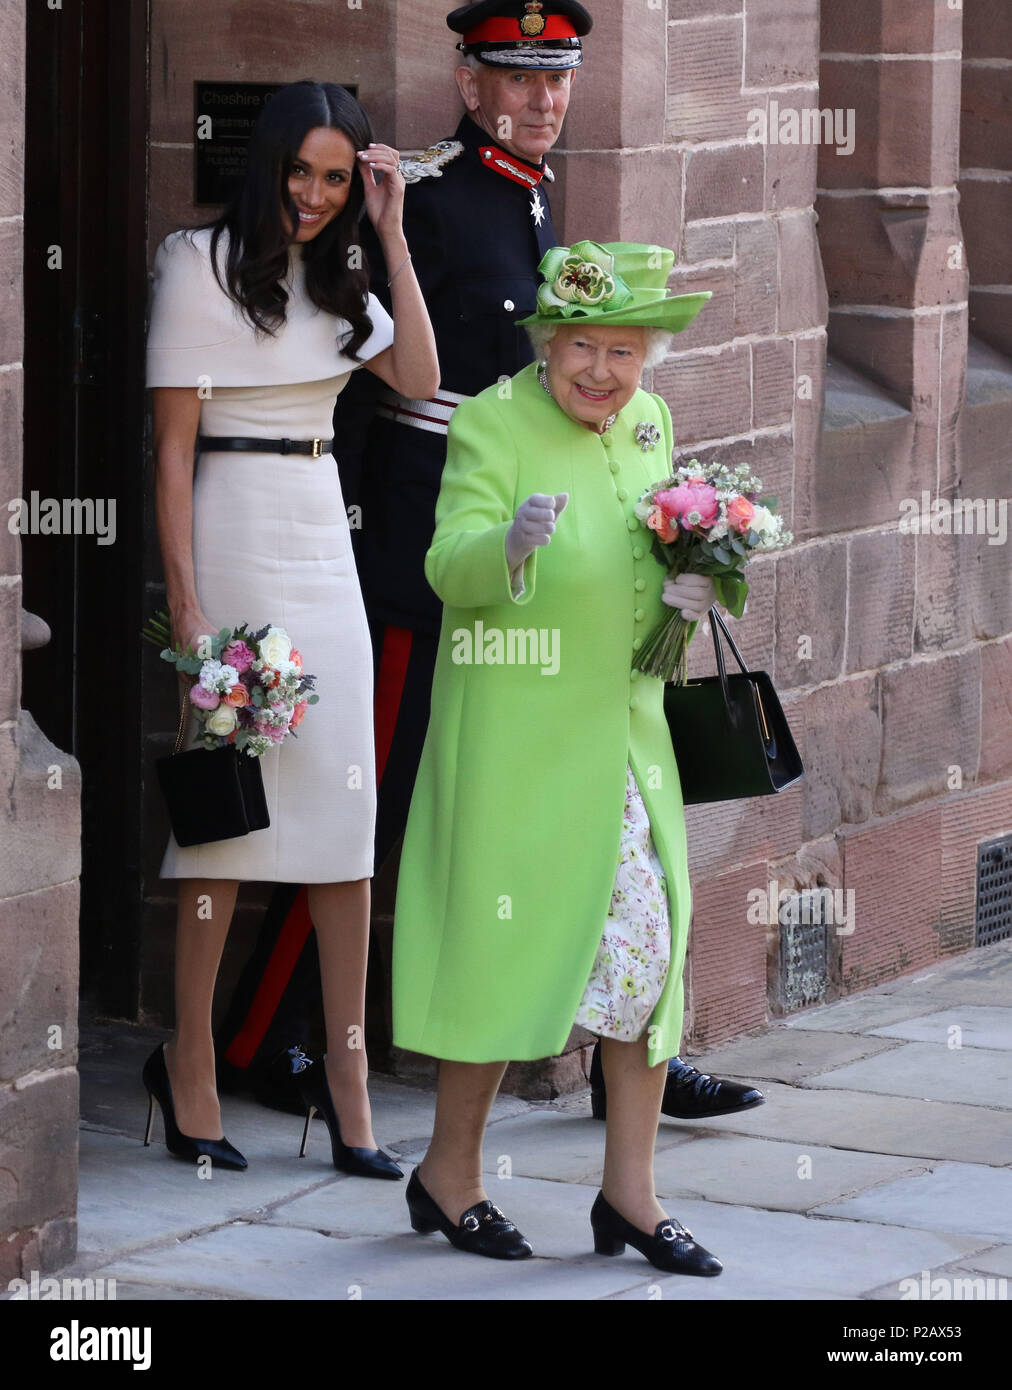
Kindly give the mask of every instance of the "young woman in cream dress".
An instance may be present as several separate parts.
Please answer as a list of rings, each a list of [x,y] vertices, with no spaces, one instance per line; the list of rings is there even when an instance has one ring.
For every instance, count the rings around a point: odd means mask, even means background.
[[[223,1166],[245,1167],[245,1159],[222,1138],[210,1015],[214,984],[240,880],[306,882],[319,946],[328,1053],[314,1069],[312,1097],[328,1122],[338,1165],[371,1176],[402,1176],[373,1140],[362,1039],[375,799],[372,716],[372,655],[338,475],[329,440],[335,400],[354,370],[363,365],[407,397],[428,398],[439,385],[434,341],[401,227],[404,184],[395,150],[372,142],[368,118],[351,96],[333,84],[301,82],[276,93],[255,128],[243,190],[213,225],[168,237],[157,252],[148,355],[148,384],[153,388],[156,506],[173,639],[192,646],[202,634],[245,621],[285,628],[316,680],[320,699],[293,736],[261,759],[271,826],[243,837],[184,849],[170,839],[161,874],[178,880],[175,1037],[144,1069],[148,1091],[161,1102],[170,1148],[185,1158],[208,1153]],[[371,293],[357,242],[362,207],[372,220],[391,271],[393,322]]]

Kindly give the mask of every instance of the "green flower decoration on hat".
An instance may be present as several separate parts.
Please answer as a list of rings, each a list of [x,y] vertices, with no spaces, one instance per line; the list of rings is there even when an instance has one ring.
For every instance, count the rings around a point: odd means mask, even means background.
[[[632,297],[627,283],[614,272],[614,257],[600,244],[590,241],[581,241],[570,247],[553,247],[545,254],[538,268],[545,281],[538,289],[537,298],[538,313],[545,316],[566,318],[604,308],[610,310],[621,308]]]
[[[650,244],[626,242],[598,243],[588,240],[547,250],[538,268],[545,281],[538,287],[535,312],[517,322],[523,326],[536,324],[553,325],[576,321],[581,327],[593,324],[655,328],[675,334],[688,326],[711,297],[710,291],[673,295],[667,289],[675,258],[673,250]]]

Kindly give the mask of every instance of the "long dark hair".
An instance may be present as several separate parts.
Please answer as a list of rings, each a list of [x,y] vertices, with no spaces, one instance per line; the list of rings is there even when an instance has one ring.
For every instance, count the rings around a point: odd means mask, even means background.
[[[361,106],[341,85],[301,80],[276,92],[262,112],[251,136],[244,184],[217,220],[206,225],[213,229],[210,258],[221,287],[242,309],[258,333],[273,333],[284,323],[288,296],[281,282],[288,272],[289,252],[300,222],[288,186],[289,175],[308,131],[324,126],[345,133],[357,153],[374,140],[371,125]],[[350,248],[359,246],[358,227],[364,204],[362,173],[356,160],[346,207],[312,241],[301,244],[308,296],[314,305],[347,321],[350,327],[339,346],[355,362],[358,350],[374,328],[366,311],[370,272],[362,251],[354,258]],[[223,267],[219,264],[218,244],[224,232],[229,233]],[[286,233],[281,217],[284,210],[294,231]]]

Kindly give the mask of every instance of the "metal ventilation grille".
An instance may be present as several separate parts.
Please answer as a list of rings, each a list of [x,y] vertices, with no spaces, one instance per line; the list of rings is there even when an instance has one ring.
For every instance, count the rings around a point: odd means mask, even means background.
[[[976,946],[985,946],[1012,937],[1012,835],[978,845],[976,917]]]
[[[790,1012],[823,1002],[826,994],[828,975],[827,925],[819,908],[820,896],[807,891],[794,895],[795,900],[784,903],[780,912],[780,956],[782,1000],[786,1011]]]

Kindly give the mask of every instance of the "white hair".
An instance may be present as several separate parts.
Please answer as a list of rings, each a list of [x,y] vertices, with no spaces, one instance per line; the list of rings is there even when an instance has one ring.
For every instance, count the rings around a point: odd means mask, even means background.
[[[669,350],[675,335],[667,330],[654,327],[646,327],[646,353],[643,365],[644,371],[656,367],[663,361]],[[563,323],[534,323],[526,326],[526,331],[539,361],[544,359],[544,351]],[[580,319],[566,320],[570,326],[579,326]]]

